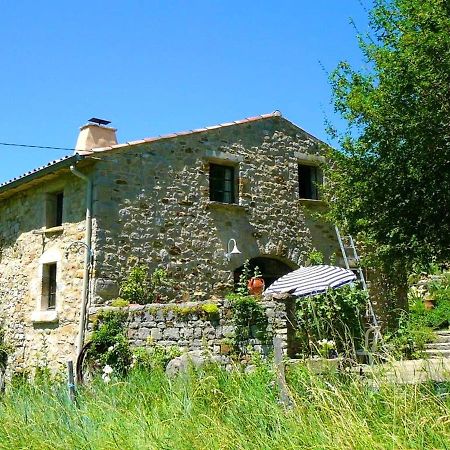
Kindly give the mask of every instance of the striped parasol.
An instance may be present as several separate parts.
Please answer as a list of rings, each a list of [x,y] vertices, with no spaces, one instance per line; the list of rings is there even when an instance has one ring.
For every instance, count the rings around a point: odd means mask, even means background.
[[[318,266],[302,267],[281,277],[273,283],[265,290],[264,295],[268,295],[277,296],[277,294],[288,294],[299,297],[303,297],[310,296],[326,292],[329,289],[335,289],[347,284],[354,282],[357,276],[350,270],[338,267],[325,265],[316,265]]]

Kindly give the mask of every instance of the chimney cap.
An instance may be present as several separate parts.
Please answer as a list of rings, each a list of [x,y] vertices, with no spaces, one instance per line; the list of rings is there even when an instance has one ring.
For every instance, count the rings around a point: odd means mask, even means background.
[[[104,119],[93,117],[89,119],[88,118],[88,122],[94,123],[96,124],[105,126],[111,123],[112,122]]]

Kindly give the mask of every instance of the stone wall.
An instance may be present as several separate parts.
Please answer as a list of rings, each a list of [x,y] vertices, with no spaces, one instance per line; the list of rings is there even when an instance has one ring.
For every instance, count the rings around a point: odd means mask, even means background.
[[[68,358],[73,358],[75,353],[75,340],[78,329],[79,309],[83,272],[83,255],[79,248],[75,248],[66,256],[66,250],[71,242],[84,239],[85,222],[84,187],[76,177],[69,174],[54,181],[50,181],[28,190],[0,202],[0,320],[6,331],[6,341],[15,349],[9,360],[9,367],[18,372],[33,367],[47,365],[53,370],[57,370],[64,365]],[[52,311],[41,311],[42,283],[42,267],[45,262],[56,262],[58,267],[57,276],[57,294],[56,309]],[[63,226],[50,229],[45,228],[45,202],[47,193],[58,191],[64,189]]]
[[[231,341],[234,335],[233,315],[230,302],[226,300],[219,300],[215,303],[219,309],[218,315],[209,316],[202,310],[202,306],[210,302],[188,302],[176,304],[165,304],[133,305],[125,308],[103,307],[91,307],[90,312],[90,327],[92,331],[92,324],[100,311],[115,310],[124,310],[128,312],[128,320],[127,327],[130,344],[135,347],[147,346],[153,344],[157,344],[167,347],[176,346],[185,351],[207,349],[215,354],[228,354],[231,349]],[[284,352],[287,348],[287,324],[285,312],[285,305],[283,301],[264,301],[262,305],[268,318],[268,332],[274,334],[282,339]],[[271,342],[263,343],[253,337],[248,343],[254,351],[266,354],[271,350]]]
[[[321,150],[317,140],[282,118],[273,118],[170,138],[98,154],[95,177],[94,212],[98,226],[95,244],[96,254],[94,301],[100,303],[118,297],[120,282],[124,279],[132,260],[147,264],[152,269],[159,267],[167,269],[175,287],[168,297],[186,301],[208,299],[211,295],[222,296],[233,289],[232,271],[242,265],[246,259],[263,256],[279,260],[294,268],[304,264],[313,246],[328,256],[336,250],[336,240],[332,231],[312,217],[321,202],[299,200],[298,187],[298,163],[306,156],[318,160]],[[239,193],[237,205],[209,201],[209,162],[234,165],[239,175]],[[225,260],[224,254],[229,238],[235,238],[242,254],[233,256],[230,262]]]

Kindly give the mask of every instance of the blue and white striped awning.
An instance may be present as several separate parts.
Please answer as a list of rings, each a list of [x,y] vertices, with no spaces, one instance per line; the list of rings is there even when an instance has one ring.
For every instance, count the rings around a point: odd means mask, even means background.
[[[338,267],[325,265],[316,265],[318,266],[302,267],[281,277],[273,283],[265,290],[264,295],[268,295],[287,294],[299,297],[303,297],[310,296],[326,292],[329,289],[335,289],[347,284],[354,282],[357,276],[350,270]]]

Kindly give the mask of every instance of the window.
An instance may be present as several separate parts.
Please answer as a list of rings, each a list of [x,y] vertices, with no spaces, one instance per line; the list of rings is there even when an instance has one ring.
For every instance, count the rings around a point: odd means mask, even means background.
[[[57,270],[57,265],[58,264],[54,263],[43,264],[42,296],[42,300],[41,307],[44,310],[49,309],[47,310],[55,309],[56,305],[56,300],[57,284],[56,280]]]
[[[313,165],[299,164],[298,167],[299,193],[299,197],[303,199],[308,199],[319,200],[319,186],[321,183],[321,173],[318,167]]]
[[[61,226],[63,222],[63,210],[64,196],[63,192],[57,192],[59,193],[47,194],[46,203],[46,227],[49,228]]]
[[[236,203],[236,190],[235,167],[226,165],[222,165],[210,163],[209,170],[210,200],[225,203]]]

